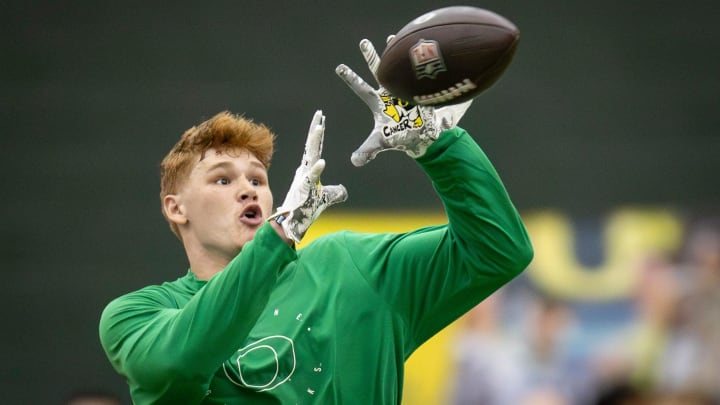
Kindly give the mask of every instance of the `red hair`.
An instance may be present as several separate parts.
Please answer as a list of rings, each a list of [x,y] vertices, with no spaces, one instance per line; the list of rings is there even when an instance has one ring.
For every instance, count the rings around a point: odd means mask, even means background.
[[[275,136],[264,124],[256,124],[251,120],[225,111],[198,125],[188,129],[161,162],[161,183],[160,198],[162,203],[165,196],[177,193],[188,177],[195,164],[204,158],[206,152],[210,149],[226,152],[241,149],[245,149],[257,158],[268,169],[274,149]],[[176,224],[168,221],[173,232],[179,237],[179,232]],[[163,208],[163,215],[168,218]]]

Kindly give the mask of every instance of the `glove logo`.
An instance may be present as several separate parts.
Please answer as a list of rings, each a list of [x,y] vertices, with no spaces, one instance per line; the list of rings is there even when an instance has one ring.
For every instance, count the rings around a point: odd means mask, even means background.
[[[400,99],[388,94],[381,94],[380,97],[385,106],[383,113],[394,121],[397,125],[387,125],[382,128],[383,133],[386,137],[391,136],[396,133],[410,129],[414,129],[422,127],[424,123],[417,106],[410,106],[409,102]]]

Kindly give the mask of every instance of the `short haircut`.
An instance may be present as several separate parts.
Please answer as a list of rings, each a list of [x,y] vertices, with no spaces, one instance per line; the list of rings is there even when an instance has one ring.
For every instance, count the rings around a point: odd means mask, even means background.
[[[268,169],[274,149],[275,134],[263,124],[258,124],[249,119],[224,111],[204,122],[187,130],[162,161],[160,169],[161,183],[160,198],[162,203],[165,196],[177,193],[187,179],[194,165],[205,157],[205,153],[211,148],[223,152],[234,151],[243,148],[256,157]],[[178,226],[168,220],[173,233],[180,238]],[[168,219],[163,208],[163,215]]]

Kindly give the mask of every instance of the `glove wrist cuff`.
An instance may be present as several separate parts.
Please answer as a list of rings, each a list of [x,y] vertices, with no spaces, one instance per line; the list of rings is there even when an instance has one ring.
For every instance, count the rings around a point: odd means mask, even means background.
[[[287,212],[277,212],[266,219],[268,222],[273,221],[278,224],[282,224],[287,218]]]

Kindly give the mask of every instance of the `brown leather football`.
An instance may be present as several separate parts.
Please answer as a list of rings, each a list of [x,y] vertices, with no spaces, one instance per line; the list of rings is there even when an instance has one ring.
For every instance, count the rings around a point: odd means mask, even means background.
[[[382,55],[377,74],[379,83],[395,96],[414,104],[439,106],[459,103],[475,97],[493,85],[501,76],[512,60],[519,41],[519,31],[513,23],[494,12],[479,8],[466,6],[450,6],[425,13],[402,28],[388,44]]]

